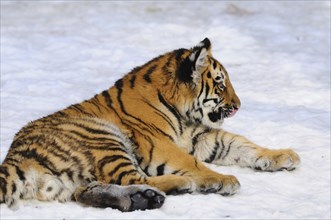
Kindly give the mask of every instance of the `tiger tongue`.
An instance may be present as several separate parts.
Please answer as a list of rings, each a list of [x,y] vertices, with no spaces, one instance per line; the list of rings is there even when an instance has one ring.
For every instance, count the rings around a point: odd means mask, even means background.
[[[228,116],[228,118],[233,117],[236,113],[238,110],[239,109],[234,109]]]

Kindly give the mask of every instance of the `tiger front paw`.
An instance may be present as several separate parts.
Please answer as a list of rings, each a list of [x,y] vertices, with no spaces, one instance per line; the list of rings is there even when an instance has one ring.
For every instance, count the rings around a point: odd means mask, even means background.
[[[275,171],[286,170],[290,171],[295,169],[300,163],[300,158],[297,153],[290,149],[281,149],[277,150],[265,149],[260,152],[255,161],[255,163],[253,166],[254,169],[264,171]]]
[[[198,187],[198,191],[204,194],[209,193],[216,193],[225,196],[229,196],[234,194],[238,192],[240,188],[240,184],[238,180],[235,176],[229,175],[216,175],[218,176],[213,176],[205,177],[202,184]]]

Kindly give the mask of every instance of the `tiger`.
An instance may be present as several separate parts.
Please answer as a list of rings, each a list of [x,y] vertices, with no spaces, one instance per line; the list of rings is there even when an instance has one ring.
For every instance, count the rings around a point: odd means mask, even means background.
[[[166,195],[177,195],[187,193],[218,194],[222,196],[231,196],[239,191],[240,183],[235,176],[222,174],[212,170],[205,163],[220,165],[235,165],[262,171],[294,170],[300,163],[300,157],[291,149],[270,149],[259,146],[242,136],[225,131],[221,127],[225,119],[233,117],[240,108],[241,103],[230,81],[229,75],[223,65],[212,56],[210,39],[206,38],[190,49],[180,48],[156,57],[145,64],[137,67],[117,81],[109,88],[89,99],[29,123],[16,134],[5,158],[0,167],[0,202],[13,209],[17,209],[19,200],[35,199],[42,201],[56,201],[60,202],[73,201],[81,205],[102,208],[110,207],[122,211],[146,210],[159,208],[164,204]]]

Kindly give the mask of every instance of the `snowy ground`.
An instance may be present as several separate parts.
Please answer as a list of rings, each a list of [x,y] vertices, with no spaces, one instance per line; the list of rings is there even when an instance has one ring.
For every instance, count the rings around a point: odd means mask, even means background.
[[[302,159],[302,167],[292,172],[263,173],[235,167],[210,167],[219,172],[236,175],[241,182],[241,191],[233,197],[224,197],[216,195],[194,195],[168,196],[164,206],[158,210],[124,213],[110,209],[84,208],[72,202],[63,204],[57,203],[23,202],[18,211],[12,211],[2,204],[0,219],[146,219],[193,219],[330,219],[330,1],[324,1],[234,1],[154,2],[150,1],[142,2],[35,1],[16,2],[10,1],[1,3],[1,162],[5,156],[15,133],[28,122],[90,97],[112,85],[115,80],[133,68],[164,52],[183,47],[189,48],[207,36],[212,40],[214,54],[227,68],[234,86],[242,102],[242,107],[236,116],[226,121],[225,126],[227,130],[239,133],[260,144],[272,148],[291,147],[297,151]]]

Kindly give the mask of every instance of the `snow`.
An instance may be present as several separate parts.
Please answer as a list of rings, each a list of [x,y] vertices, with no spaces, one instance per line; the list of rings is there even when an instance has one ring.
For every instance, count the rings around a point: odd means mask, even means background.
[[[14,135],[23,125],[30,121],[91,97],[109,87],[119,78],[133,68],[162,53],[175,49],[192,47],[207,36],[213,43],[213,55],[226,66],[236,91],[242,102],[242,107],[236,116],[226,121],[224,128],[247,137],[258,144],[272,148],[293,148],[301,157],[302,163],[299,169],[289,172],[266,173],[253,171],[247,168],[208,166],[221,173],[236,175],[243,187],[237,195],[230,197],[215,195],[192,195],[168,196],[163,207],[157,210],[123,213],[117,210],[84,207],[72,202],[66,203],[29,201],[21,203],[19,210],[13,211],[1,204],[1,219],[183,219],[330,219],[330,1],[162,1],[157,2],[151,1],[29,1],[23,2],[1,1],[1,162],[5,157]]]

